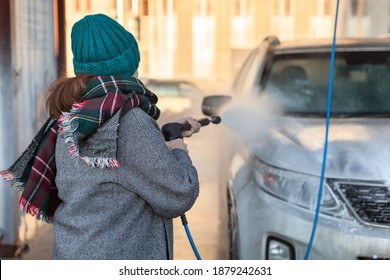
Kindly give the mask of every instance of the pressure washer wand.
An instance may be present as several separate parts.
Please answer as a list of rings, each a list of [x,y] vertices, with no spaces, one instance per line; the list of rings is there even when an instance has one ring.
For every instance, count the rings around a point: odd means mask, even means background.
[[[201,126],[205,126],[211,124],[209,123],[218,124],[221,122],[221,118],[218,116],[212,116],[210,119],[206,118],[204,118],[197,120],[200,125],[201,123]],[[181,130],[184,131],[190,130],[191,128],[190,124],[186,123],[185,124],[181,124]]]
[[[187,123],[183,124],[177,123],[168,123],[162,126],[162,132],[166,141],[170,141],[175,139],[182,138],[182,132],[187,131],[191,129],[191,125]],[[185,214],[181,215],[181,220],[186,232],[188,238],[197,260],[201,260],[201,257],[197,249],[190,232]],[[204,118],[197,120],[200,125],[203,126],[209,125],[211,123],[218,124],[221,122],[221,118],[218,116],[212,116],[210,119]]]
[[[191,125],[187,123],[183,124],[177,123],[168,123],[162,126],[162,132],[166,141],[170,141],[175,139],[182,138],[182,133],[183,131],[187,131],[191,129]],[[211,123],[215,124],[219,124],[221,122],[221,118],[218,116],[213,116],[209,118],[211,119],[205,118],[204,118],[197,120],[200,125],[203,126],[209,125]]]

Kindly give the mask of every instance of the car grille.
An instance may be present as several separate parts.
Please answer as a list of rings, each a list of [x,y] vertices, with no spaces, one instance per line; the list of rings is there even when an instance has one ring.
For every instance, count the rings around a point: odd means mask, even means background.
[[[390,187],[382,185],[360,184],[340,183],[336,185],[338,190],[350,209],[359,220],[363,223],[375,226],[386,227],[390,227]]]

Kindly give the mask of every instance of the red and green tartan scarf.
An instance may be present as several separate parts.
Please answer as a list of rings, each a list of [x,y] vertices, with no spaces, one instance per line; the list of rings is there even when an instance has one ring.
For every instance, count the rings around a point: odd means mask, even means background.
[[[57,120],[50,117],[36,135],[28,147],[9,169],[0,171],[5,181],[11,181],[12,186],[21,193],[19,204],[23,211],[39,219],[49,223],[53,222],[54,212],[61,202],[55,182],[56,171],[55,154],[55,149],[58,132],[65,140],[69,149],[69,156],[83,160],[89,165],[102,168],[111,167],[118,167],[119,163],[116,157],[118,129],[120,117],[134,107],[139,107],[154,119],[158,119],[160,112],[156,105],[158,99],[156,95],[146,88],[141,81],[133,77],[107,76],[97,76],[91,78],[87,84],[87,88],[82,102],[74,104],[70,112],[66,112]]]

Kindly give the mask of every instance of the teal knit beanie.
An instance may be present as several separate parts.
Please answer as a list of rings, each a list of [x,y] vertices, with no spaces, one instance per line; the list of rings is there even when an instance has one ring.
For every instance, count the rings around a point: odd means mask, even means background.
[[[128,75],[132,76],[138,68],[140,59],[140,55],[137,42],[133,35],[117,22],[108,16],[101,14],[86,16],[74,24],[71,33],[71,46],[73,54],[73,65],[76,76],[81,74],[106,75]]]

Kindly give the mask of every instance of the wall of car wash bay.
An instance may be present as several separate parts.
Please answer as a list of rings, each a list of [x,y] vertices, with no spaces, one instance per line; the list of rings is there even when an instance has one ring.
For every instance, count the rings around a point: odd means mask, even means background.
[[[45,101],[48,87],[57,76],[57,61],[55,49],[55,37],[54,6],[55,0],[5,0],[0,2],[0,86],[1,90],[0,95],[0,169],[4,169],[10,166],[13,162],[29,144],[37,131],[47,117],[45,109]],[[20,222],[20,214],[17,208],[18,193],[5,182],[0,180],[0,248],[5,256],[15,253],[19,239],[18,229]]]

